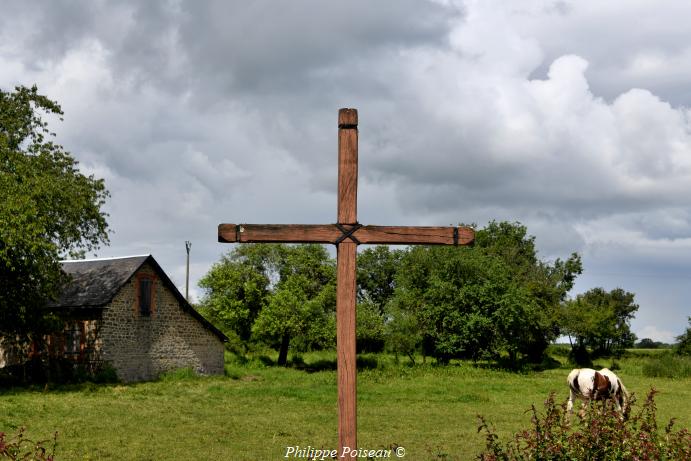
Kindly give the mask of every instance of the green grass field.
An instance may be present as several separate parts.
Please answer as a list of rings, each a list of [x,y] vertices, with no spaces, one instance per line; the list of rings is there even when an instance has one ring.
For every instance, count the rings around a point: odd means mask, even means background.
[[[224,377],[195,377],[181,371],[154,382],[131,385],[101,385],[87,384],[51,389],[40,388],[0,390],[0,431],[12,432],[24,425],[31,439],[48,439],[56,429],[59,433],[57,460],[282,460],[288,446],[337,448],[336,374],[333,354],[317,353],[302,357],[311,371],[265,366],[260,359],[241,363],[229,356]],[[471,460],[483,449],[483,438],[477,431],[477,414],[482,414],[496,426],[500,435],[505,438],[528,425],[530,404],[540,407],[552,390],[564,401],[568,393],[565,382],[568,368],[526,373],[514,373],[476,367],[468,363],[453,363],[448,367],[395,365],[391,356],[366,357],[358,377],[358,440],[360,447],[371,449],[387,448],[395,444],[405,448],[407,460]],[[679,426],[691,427],[691,379],[645,378],[642,373],[642,358],[619,360],[619,374],[628,388],[642,398],[653,384],[660,392],[657,399],[659,424],[663,426],[674,415]],[[597,365],[610,366],[610,361],[598,361]]]

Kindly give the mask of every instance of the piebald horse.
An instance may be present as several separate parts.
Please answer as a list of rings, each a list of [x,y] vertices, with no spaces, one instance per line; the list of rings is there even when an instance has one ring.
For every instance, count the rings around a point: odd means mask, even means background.
[[[598,372],[598,371],[588,368],[574,369],[568,374],[567,381],[570,390],[570,394],[567,406],[568,413],[572,413],[574,399],[579,398],[583,399],[585,403],[592,400],[596,401],[603,400],[603,409],[607,400],[611,399],[614,403],[616,410],[621,413],[625,413],[625,409],[628,401],[629,394],[619,378],[611,370],[604,368]]]

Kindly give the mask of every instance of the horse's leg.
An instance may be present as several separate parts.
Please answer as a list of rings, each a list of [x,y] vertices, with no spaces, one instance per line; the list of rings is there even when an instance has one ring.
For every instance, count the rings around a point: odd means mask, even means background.
[[[572,414],[573,410],[573,402],[576,397],[576,396],[573,390],[570,389],[570,393],[567,405],[567,413]]]

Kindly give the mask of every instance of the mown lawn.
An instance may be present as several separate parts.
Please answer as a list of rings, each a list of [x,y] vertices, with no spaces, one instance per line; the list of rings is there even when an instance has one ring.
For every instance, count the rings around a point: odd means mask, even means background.
[[[57,460],[283,460],[287,446],[337,448],[336,374],[332,355],[306,354],[303,361],[322,371],[266,366],[258,359],[242,364],[229,359],[224,377],[192,377],[187,373],[178,373],[154,382],[131,385],[101,385],[87,384],[69,387],[0,390],[0,431],[12,432],[24,425],[30,438],[49,438],[55,430],[59,431]],[[405,448],[407,460],[473,460],[483,447],[483,437],[477,433],[477,413],[486,416],[504,438],[526,426],[530,418],[526,412],[532,403],[539,407],[552,390],[566,400],[565,368],[520,374],[475,367],[468,363],[458,363],[445,367],[395,365],[390,357],[368,357],[358,377],[359,445],[364,448],[377,449],[398,445]],[[691,379],[646,378],[642,375],[640,359],[621,360],[619,373],[628,388],[642,397],[653,384],[660,392],[657,399],[659,424],[663,426],[674,415],[679,426],[691,427]]]

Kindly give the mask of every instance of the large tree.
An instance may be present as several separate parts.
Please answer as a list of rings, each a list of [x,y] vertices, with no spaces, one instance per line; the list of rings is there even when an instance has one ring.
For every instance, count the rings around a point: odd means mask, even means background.
[[[200,286],[206,290],[201,306],[202,310],[225,331],[239,336],[244,345],[252,341],[262,341],[279,350],[278,364],[285,366],[290,343],[302,350],[333,345],[335,333],[335,263],[322,245],[242,244],[237,246],[210,270],[200,282]]]
[[[538,320],[537,303],[526,286],[513,278],[510,269],[502,259],[489,256],[473,249],[436,247],[432,248],[417,247],[411,250],[404,262],[407,268],[416,267],[414,271],[403,271],[400,276],[396,302],[391,307],[414,314],[418,321],[417,327],[421,333],[425,352],[444,362],[454,357],[478,359],[485,357],[497,357],[504,351],[514,361],[520,353],[527,354],[531,348],[534,336],[542,334]],[[391,329],[400,329],[399,319],[394,319]],[[403,324],[410,321],[404,317]]]
[[[399,269],[394,297],[389,306],[390,322],[388,330],[398,338],[408,330],[411,338],[418,338],[424,353],[429,353],[443,362],[454,357],[496,357],[506,353],[511,360],[516,360],[520,355],[534,361],[539,360],[550,341],[556,338],[559,332],[556,318],[560,301],[565,297],[581,267],[580,258],[575,254],[565,261],[544,262],[538,259],[533,237],[527,235],[526,227],[519,223],[491,222],[486,228],[477,231],[475,247],[468,248],[438,247],[417,247],[409,251],[402,260],[403,271]]]
[[[0,288],[0,334],[28,335],[48,326],[46,304],[58,295],[65,278],[58,260],[67,256],[78,257],[108,242],[106,214],[101,210],[108,195],[102,179],[84,175],[79,170],[77,161],[60,145],[53,141],[54,136],[41,116],[59,117],[64,114],[57,103],[38,93],[36,86],[29,88],[19,86],[13,91],[0,91]]]
[[[538,326],[524,345],[526,354],[533,361],[539,360],[550,342],[560,335],[560,305],[566,300],[568,292],[573,288],[576,277],[582,273],[582,262],[580,256],[574,252],[565,261],[559,258],[550,262],[539,260],[535,243],[535,237],[528,235],[527,227],[518,222],[503,222],[491,221],[486,227],[477,231],[476,240],[476,248],[487,256],[498,257],[503,260],[514,281],[528,290],[537,307],[534,318]]]
[[[627,347],[632,347],[636,338],[630,329],[630,323],[639,307],[635,302],[635,295],[620,288],[609,291],[599,287],[576,296],[576,298],[563,303],[561,316],[562,332],[570,338],[573,356],[577,362],[588,363],[588,348],[596,355],[602,355],[617,354]]]
[[[260,312],[268,304],[272,282],[271,277],[277,279],[278,264],[280,247],[266,244],[239,245],[220,259],[199,282],[199,286],[206,291],[199,307],[206,316],[229,337],[236,336],[244,345],[250,340],[253,325]]]
[[[316,244],[305,244],[291,246],[281,245],[278,276],[270,301],[259,314],[252,329],[255,336],[279,349],[278,365],[286,365],[289,343],[293,341],[302,350],[332,345],[335,329],[336,286],[335,265],[324,246]]]

